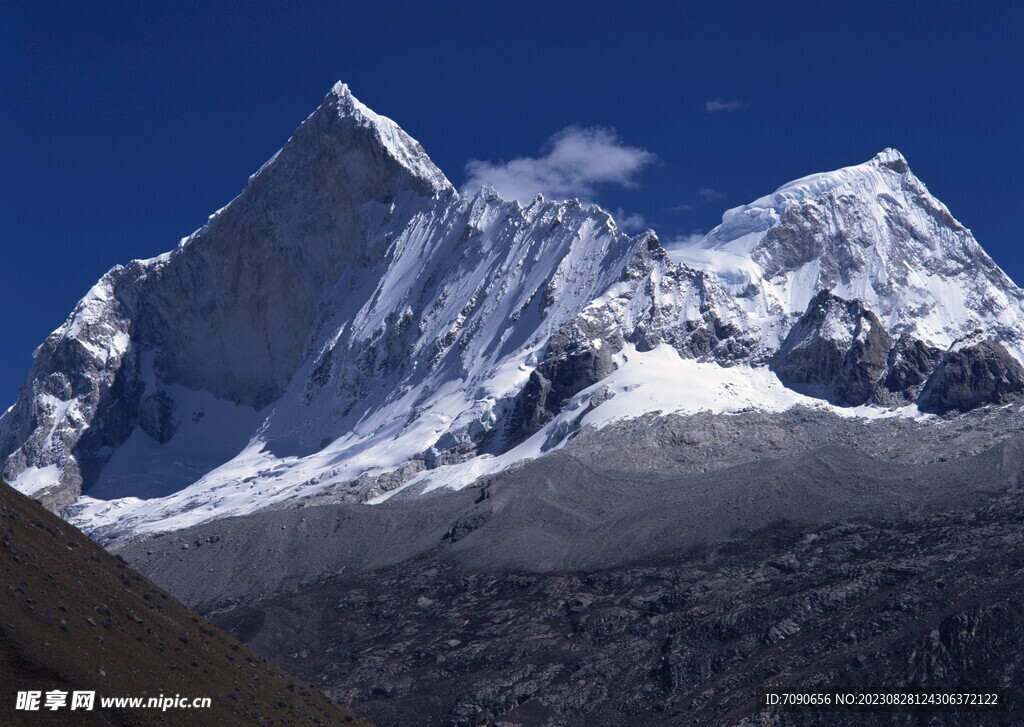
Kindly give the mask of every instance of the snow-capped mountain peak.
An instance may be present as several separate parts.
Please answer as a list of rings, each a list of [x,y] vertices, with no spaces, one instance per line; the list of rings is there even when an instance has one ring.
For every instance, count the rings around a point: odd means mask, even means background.
[[[880,166],[885,166],[899,173],[904,173],[909,171],[909,164],[901,152],[891,147],[887,147],[880,152],[868,163]]]
[[[1024,308],[1022,292],[990,259],[971,234],[911,171],[904,156],[890,147],[862,164],[797,179],[750,203],[724,212],[722,223],[695,245],[673,252],[675,258],[718,275],[738,294],[748,290],[744,307],[759,319],[784,321],[803,312],[816,292],[825,288],[845,299],[860,299],[869,305],[894,333],[911,333],[931,345],[944,348],[976,327],[988,328],[1005,339],[1016,356],[1023,356],[1018,325]]]
[[[420,144],[390,119],[376,113],[356,98],[346,83],[339,81],[330,90],[318,112],[333,112],[341,119],[353,119],[361,126],[372,131],[388,154],[415,175],[423,180],[436,192],[453,192],[454,187],[440,170],[433,163]]]
[[[536,198],[528,204],[503,200],[492,189],[461,197],[416,141],[393,122],[366,107],[340,82],[238,196],[170,253],[112,269],[39,348],[16,405],[0,418],[0,459],[4,477],[91,528],[138,531],[182,526],[329,491],[335,497],[372,502],[403,486],[461,483],[559,447],[576,431],[654,412],[826,406],[833,409],[905,406],[925,394],[934,409],[981,406],[1024,391],[1024,371],[1007,356],[1021,357],[1024,296],[910,170],[903,156],[889,148],[863,164],[795,180],[745,206],[733,208],[699,244],[666,252],[654,232],[629,237],[600,207]],[[959,375],[966,362],[994,361],[973,380]],[[946,349],[970,333],[975,344],[947,356]]]

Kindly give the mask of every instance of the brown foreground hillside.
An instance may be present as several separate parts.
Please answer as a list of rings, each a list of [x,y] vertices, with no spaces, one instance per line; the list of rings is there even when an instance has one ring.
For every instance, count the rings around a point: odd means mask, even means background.
[[[0,726],[9,727],[24,725],[98,726],[187,725],[191,727],[249,725],[369,727],[369,723],[330,703],[319,691],[298,680],[216,628],[78,531],[4,483],[0,485]],[[176,697],[210,698],[210,708],[129,709],[101,708],[101,697]],[[43,692],[38,711],[16,710],[16,692],[32,690]],[[96,691],[94,710],[69,709],[74,690]],[[54,711],[45,709],[45,692],[52,690],[69,692],[66,706]]]

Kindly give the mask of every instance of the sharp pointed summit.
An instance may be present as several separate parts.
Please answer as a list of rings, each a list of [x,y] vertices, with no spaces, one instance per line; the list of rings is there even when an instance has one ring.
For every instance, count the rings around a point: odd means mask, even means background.
[[[909,171],[909,164],[903,155],[897,150],[891,147],[887,147],[875,156],[870,162],[878,166],[883,166],[901,174],[905,173]]]
[[[413,177],[421,182],[420,190],[429,194],[452,193],[454,188],[442,172],[433,163],[421,145],[389,118],[379,115],[356,98],[347,84],[339,81],[329,91],[319,109],[306,121],[319,120],[322,115],[342,121],[351,120],[359,127],[369,132],[386,156],[406,169]],[[342,139],[342,143],[358,143],[358,136],[349,138],[347,125],[343,124],[336,128]]]

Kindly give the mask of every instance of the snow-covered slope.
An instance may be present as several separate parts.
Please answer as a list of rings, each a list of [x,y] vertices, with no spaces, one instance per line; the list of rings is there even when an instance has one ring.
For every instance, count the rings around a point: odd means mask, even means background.
[[[973,237],[911,172],[906,159],[895,149],[886,149],[866,163],[798,179],[747,205],[726,211],[721,224],[697,244],[672,251],[673,259],[713,272],[737,296],[743,308],[765,323],[765,336],[777,346],[787,329],[787,319],[806,310],[810,299],[825,288],[842,298],[861,300],[874,311],[894,335],[908,333],[932,346],[944,348],[980,327],[998,337],[1019,358],[1024,358],[1024,294],[988,256]]]
[[[460,196],[415,142],[391,121],[367,109],[340,83],[239,196],[169,254],[111,269],[39,349],[18,401],[0,420],[0,454],[4,477],[91,529],[131,532],[172,529],[329,490],[336,497],[376,503],[404,485],[456,485],[560,446],[573,431],[653,412],[823,406],[861,417],[918,412],[912,403],[925,390],[939,406],[983,405],[1019,392],[1023,295],[890,149],[863,165],[798,180],[745,207],[731,210],[701,244],[668,254],[652,232],[630,237],[601,208],[539,198],[527,205],[500,199],[490,190]],[[964,385],[961,360],[997,362]],[[943,352],[971,334],[972,348],[955,360]]]
[[[70,318],[41,345],[15,407],[0,421],[0,454],[5,458],[4,475],[19,482],[42,479],[25,471],[56,467],[62,473],[53,494],[58,505],[93,484],[109,457],[139,426],[158,441],[167,441],[183,420],[204,415],[204,410],[181,411],[164,386],[175,384],[231,404],[260,410],[280,396],[303,360],[325,289],[358,269],[380,265],[389,241],[367,235],[366,215],[394,205],[396,214],[411,216],[428,200],[455,197],[453,188],[417,145],[392,122],[367,110],[339,83],[284,147],[253,176],[245,191],[169,254],[113,268],[78,305]]]

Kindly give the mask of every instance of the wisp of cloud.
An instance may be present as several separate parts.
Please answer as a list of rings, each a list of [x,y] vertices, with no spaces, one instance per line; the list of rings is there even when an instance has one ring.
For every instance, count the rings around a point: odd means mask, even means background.
[[[463,187],[464,192],[472,194],[484,186],[492,186],[504,199],[515,199],[528,204],[539,192],[550,198],[562,199],[571,198],[592,199],[599,184],[614,184],[629,187],[636,186],[638,173],[657,158],[654,154],[642,148],[626,145],[613,128],[569,126],[550,138],[539,157],[520,157],[507,162],[469,161],[466,166],[467,179]]]
[[[716,113],[721,112],[742,110],[747,108],[747,104],[739,100],[730,100],[719,98],[705,101],[704,109],[708,113]]]

